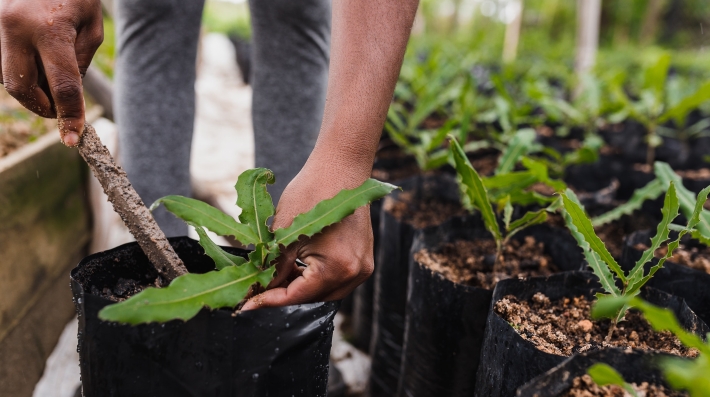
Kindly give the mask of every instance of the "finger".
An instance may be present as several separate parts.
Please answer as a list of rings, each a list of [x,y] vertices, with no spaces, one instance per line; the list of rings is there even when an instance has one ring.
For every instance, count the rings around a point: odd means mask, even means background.
[[[45,44],[39,46],[39,53],[52,97],[55,105],[61,137],[65,145],[72,147],[78,145],[84,126],[84,102],[81,78],[72,40],[70,44],[59,46],[59,41],[55,41],[50,45]]]
[[[102,43],[104,38],[104,34],[101,10],[100,4],[95,11],[97,15],[93,18],[90,19],[91,25],[82,28],[78,33],[75,45],[75,53],[78,67],[81,76],[84,76],[96,52]]]
[[[24,106],[31,111],[41,116],[50,118],[55,117],[56,114],[49,98],[39,85],[38,80],[39,75],[34,51],[27,48],[21,48],[14,46],[5,45],[6,51],[1,60],[3,76],[2,80],[6,90],[9,94],[15,98]]]
[[[293,274],[298,268],[295,262],[298,254],[298,243],[297,243],[285,249],[277,259],[276,267],[277,271],[275,277],[269,285],[269,288],[274,288],[284,286],[286,285],[296,277],[300,275],[299,271],[295,277]]]
[[[249,300],[241,310],[251,310],[266,307],[276,307],[301,304],[318,301],[323,297],[330,295],[333,289],[333,283],[328,283],[327,280],[319,270],[314,266],[310,266],[303,271],[302,276],[297,278],[285,288],[276,288],[268,290],[261,294]]]

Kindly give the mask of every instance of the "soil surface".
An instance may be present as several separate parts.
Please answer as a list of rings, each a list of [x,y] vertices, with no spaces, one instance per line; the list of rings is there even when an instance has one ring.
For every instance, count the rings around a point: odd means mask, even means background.
[[[495,312],[512,325],[522,338],[531,342],[542,352],[568,357],[574,353],[588,351],[606,347],[631,348],[659,351],[686,357],[696,357],[698,352],[696,349],[687,349],[671,332],[655,332],[640,313],[633,311],[627,312],[626,320],[617,324],[609,341],[606,340],[611,324],[610,320],[592,320],[590,314],[592,301],[582,297],[566,298],[552,302],[548,297],[541,293],[536,293],[530,302],[520,301],[514,296],[510,295],[497,302],[494,307]]]
[[[119,302],[125,300],[149,287],[149,285],[146,285],[138,281],[130,279],[119,278],[115,286],[112,288],[104,287],[101,291],[94,285],[91,286],[91,294],[116,302]],[[156,284],[152,286],[158,287]]]
[[[612,385],[601,387],[596,384],[589,375],[584,375],[573,380],[573,387],[562,397],[630,397],[630,394],[626,392],[622,387]],[[684,392],[671,391],[663,386],[653,385],[645,382],[638,385],[634,383],[632,386],[639,396],[652,397],[685,397],[689,395]]]
[[[433,199],[417,200],[414,204],[414,194],[411,192],[402,192],[396,200],[388,196],[383,203],[383,208],[398,220],[409,224],[418,229],[439,225],[454,216],[464,215],[465,211],[461,205],[455,202],[440,200],[442,199]]]
[[[597,235],[604,244],[611,255],[618,260],[622,255],[626,233],[622,225],[617,221],[613,221],[597,227],[596,226],[595,231]]]
[[[546,276],[555,272],[556,268],[550,257],[544,254],[544,247],[542,243],[536,241],[533,236],[527,236],[523,241],[513,240],[503,248],[501,270],[494,272],[495,252],[495,242],[491,240],[458,241],[446,244],[436,251],[421,250],[414,255],[415,260],[452,281],[459,284],[491,289],[500,281],[516,276],[522,278],[536,276]]]
[[[691,247],[681,244],[674,252],[669,261],[695,269],[710,274],[710,248],[706,247]],[[667,246],[665,245],[656,250],[654,257],[661,258],[667,253]],[[647,244],[641,243],[634,245],[635,249],[643,251],[649,248]]]

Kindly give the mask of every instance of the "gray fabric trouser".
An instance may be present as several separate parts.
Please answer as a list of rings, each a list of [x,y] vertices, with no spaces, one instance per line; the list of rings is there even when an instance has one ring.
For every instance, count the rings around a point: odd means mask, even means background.
[[[174,194],[191,196],[189,162],[195,112],[196,55],[204,0],[117,0],[116,23],[118,53],[115,77],[115,113],[119,131],[120,160],[136,190],[148,205],[162,196]],[[277,178],[276,184],[269,189],[276,204],[287,184],[303,166],[314,145],[319,129],[325,102],[330,34],[330,0],[250,0],[254,43],[252,56],[253,118],[257,167],[273,169]],[[184,223],[160,207],[153,215],[167,236],[185,235],[187,230]]]

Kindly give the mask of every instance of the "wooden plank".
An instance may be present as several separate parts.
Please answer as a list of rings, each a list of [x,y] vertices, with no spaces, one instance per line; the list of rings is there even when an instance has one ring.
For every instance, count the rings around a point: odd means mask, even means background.
[[[76,150],[64,147],[59,141],[59,133],[54,131],[0,160],[0,358],[0,396],[31,396],[35,384],[41,375],[46,361],[65,325],[74,313],[68,281],[68,272],[83,256],[90,238],[90,218],[86,195],[87,168]]]

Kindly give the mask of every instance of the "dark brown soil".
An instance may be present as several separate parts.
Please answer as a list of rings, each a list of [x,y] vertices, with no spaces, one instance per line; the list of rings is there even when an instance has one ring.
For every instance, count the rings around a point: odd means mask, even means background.
[[[412,192],[402,192],[396,200],[390,197],[386,197],[383,204],[383,209],[400,221],[409,224],[418,229],[440,225],[451,217],[465,214],[465,211],[461,205],[454,202],[435,199],[417,200],[413,204],[414,198]]]
[[[521,302],[515,296],[509,295],[495,304],[494,310],[514,328],[522,338],[531,342],[541,351],[561,356],[569,356],[574,353],[587,351],[605,347],[632,348],[659,351],[686,357],[695,357],[698,353],[696,349],[687,349],[671,332],[655,332],[640,313],[632,311],[627,313],[625,321],[619,322],[607,342],[607,336],[612,323],[608,320],[591,320],[590,313],[592,302],[583,297],[566,298],[552,302],[543,293],[536,293],[530,301]]]
[[[686,266],[710,274],[710,248],[706,247],[689,247],[683,244],[681,244],[674,252],[669,260],[674,263]],[[658,259],[667,253],[667,246],[662,246],[654,254]],[[645,243],[639,243],[634,246],[635,249],[643,251],[649,248]]]
[[[617,221],[613,221],[597,227],[595,229],[596,234],[605,245],[607,249],[615,259],[619,259],[622,255],[626,233],[622,225]]]
[[[91,286],[91,294],[116,302],[119,302],[127,299],[134,295],[135,295],[147,288],[149,286],[136,280],[119,278],[113,289],[106,287],[100,290],[94,285]]]
[[[517,276],[521,278],[536,276],[546,276],[555,272],[556,268],[550,257],[544,254],[544,245],[536,241],[532,236],[527,236],[523,242],[513,240],[503,248],[501,270],[494,272],[495,252],[495,242],[491,240],[478,240],[470,241],[460,240],[443,246],[435,252],[424,250],[415,253],[414,259],[450,280],[460,284],[491,289],[501,280]]]
[[[476,153],[474,152],[472,156],[473,158],[470,160],[473,167],[481,176],[488,176],[493,174],[498,164],[499,153],[488,154],[482,157],[475,158]]]
[[[601,387],[596,384],[589,375],[584,375],[573,380],[573,387],[562,397],[627,397],[630,395],[625,392],[623,388],[613,385]],[[652,385],[645,382],[639,385],[632,384],[638,395],[648,397],[687,397],[687,393],[668,390],[664,386]]]

